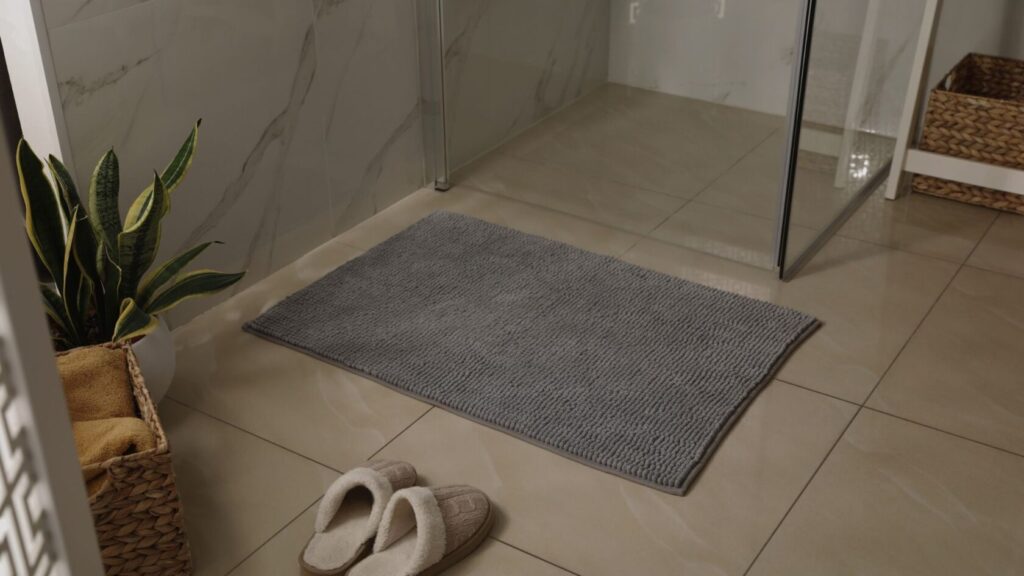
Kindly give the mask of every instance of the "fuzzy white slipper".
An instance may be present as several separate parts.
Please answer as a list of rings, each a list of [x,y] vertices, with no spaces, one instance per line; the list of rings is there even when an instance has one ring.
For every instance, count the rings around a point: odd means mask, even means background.
[[[384,512],[373,548],[374,553],[353,566],[347,576],[435,576],[460,561],[476,549],[488,535],[494,523],[494,507],[484,493],[467,485],[433,489],[420,487],[406,488],[395,493]]]
[[[319,506],[313,535],[299,557],[299,564],[309,573],[320,576],[332,576],[342,574],[367,553],[376,535],[388,504],[395,492],[412,486],[416,483],[417,475],[415,470],[409,463],[390,461],[376,461],[348,471],[332,484],[325,494]]]

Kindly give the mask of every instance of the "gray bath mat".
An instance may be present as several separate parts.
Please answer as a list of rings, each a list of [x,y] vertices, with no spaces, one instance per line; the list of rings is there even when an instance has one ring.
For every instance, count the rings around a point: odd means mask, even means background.
[[[695,284],[562,244],[456,214],[437,212],[291,296],[245,326],[251,332],[365,374],[390,387],[590,465],[673,494],[685,493],[723,436],[788,355],[818,324],[813,317],[782,307]]]

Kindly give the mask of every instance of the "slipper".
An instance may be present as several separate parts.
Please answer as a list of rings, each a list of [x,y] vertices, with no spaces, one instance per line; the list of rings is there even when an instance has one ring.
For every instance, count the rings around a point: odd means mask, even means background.
[[[465,558],[485,540],[494,523],[495,514],[494,507],[483,492],[467,485],[441,488],[412,487],[396,492],[387,506],[374,543],[374,553],[353,566],[347,576],[435,576]]]
[[[415,485],[418,475],[412,465],[403,462],[389,461],[374,461],[346,472],[328,488],[319,506],[313,535],[299,557],[299,563],[307,572],[319,576],[333,576],[342,574],[369,552],[387,506],[395,492]]]

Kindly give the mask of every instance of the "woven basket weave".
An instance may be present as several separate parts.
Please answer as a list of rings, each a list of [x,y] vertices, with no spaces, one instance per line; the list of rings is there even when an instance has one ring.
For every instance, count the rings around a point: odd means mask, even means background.
[[[931,93],[919,148],[925,151],[1016,169],[1024,169],[1024,61],[973,54],[969,54],[953,69]],[[922,175],[914,175],[913,191],[1016,213],[1024,214],[1024,196],[1002,192]]]
[[[182,509],[176,486],[168,443],[131,346],[106,345],[124,350],[133,390],[140,417],[153,432],[156,443],[155,449],[112,459],[96,465],[110,475],[107,484],[89,500],[106,574],[110,576],[142,575],[149,576],[176,576],[192,574],[190,550],[185,531]]]

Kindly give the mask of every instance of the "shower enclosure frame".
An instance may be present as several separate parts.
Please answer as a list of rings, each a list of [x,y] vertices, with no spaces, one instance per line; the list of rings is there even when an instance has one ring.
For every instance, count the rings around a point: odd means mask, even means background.
[[[451,172],[447,129],[446,94],[444,32],[444,0],[416,0],[421,88],[421,107],[423,119],[426,178],[436,191],[445,192],[451,188]]]
[[[789,234],[791,224],[800,147],[811,55],[813,48],[815,19],[819,0],[803,0],[796,41],[797,47],[787,113],[787,137],[785,149],[784,176],[780,183],[780,211],[775,242],[776,269],[783,282],[793,279],[874,192],[883,185],[890,175],[893,163],[891,158],[866,181],[840,212],[792,262],[788,262]],[[866,71],[872,59],[868,41],[873,41],[881,0],[870,0],[865,25],[865,36],[862,41],[852,90],[856,93],[866,88]],[[839,165],[848,165],[850,154],[850,131],[857,125],[854,111],[858,106],[859,98],[853,97],[849,102],[844,135],[838,159]],[[847,173],[837,170],[837,181]]]

